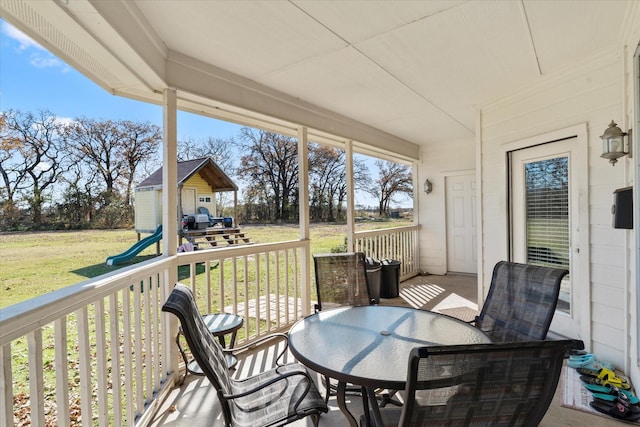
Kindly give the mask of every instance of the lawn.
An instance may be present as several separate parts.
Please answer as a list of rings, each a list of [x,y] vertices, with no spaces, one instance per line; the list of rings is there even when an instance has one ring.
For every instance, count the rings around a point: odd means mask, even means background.
[[[108,267],[105,263],[107,257],[123,252],[137,241],[137,236],[134,230],[84,230],[78,231],[19,233],[10,233],[0,234],[0,308],[8,306],[117,269],[123,266]],[[311,228],[311,253],[325,253],[345,244],[346,228],[345,224],[313,224]],[[255,243],[266,243],[280,241],[295,240],[299,238],[299,229],[297,225],[277,225],[255,226],[242,226],[243,231]],[[410,225],[411,221],[383,221],[358,224],[358,230],[365,230]],[[139,262],[156,256],[154,244],[136,257],[134,262]]]

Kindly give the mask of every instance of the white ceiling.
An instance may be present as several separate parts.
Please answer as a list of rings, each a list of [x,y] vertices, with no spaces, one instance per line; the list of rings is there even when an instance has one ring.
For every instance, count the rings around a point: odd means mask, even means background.
[[[473,137],[477,107],[559,72],[607,49],[619,49],[619,40],[634,0],[584,1],[483,1],[294,1],[116,0],[0,0],[3,16],[113,93],[159,102],[159,92],[168,85],[177,87],[186,108],[225,117],[219,107],[249,116],[246,110],[366,141],[382,147],[384,139],[407,147]],[[411,158],[415,152],[408,148],[403,152]]]

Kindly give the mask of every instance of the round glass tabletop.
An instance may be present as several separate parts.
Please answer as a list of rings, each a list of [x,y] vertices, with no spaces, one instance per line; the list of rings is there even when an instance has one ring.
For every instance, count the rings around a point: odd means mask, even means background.
[[[487,336],[475,327],[457,319],[433,312],[405,307],[385,306],[362,306],[323,311],[298,321],[289,331],[289,345],[292,353],[303,364],[316,371],[342,381],[368,387],[377,387],[395,389],[404,388],[407,374],[407,366],[409,353],[413,348],[421,346],[468,344],[492,342]]]

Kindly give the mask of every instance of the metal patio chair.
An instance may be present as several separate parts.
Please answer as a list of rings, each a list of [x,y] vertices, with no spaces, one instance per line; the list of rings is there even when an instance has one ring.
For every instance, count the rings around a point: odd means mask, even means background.
[[[315,307],[315,312],[344,306],[357,306],[373,304],[367,279],[365,257],[361,252],[349,253],[317,254],[313,256],[315,271],[316,286],[318,301]]]
[[[324,310],[346,306],[354,306],[371,305],[375,303],[371,296],[366,270],[365,255],[360,252],[350,253],[317,254],[313,256],[314,261],[317,296],[318,301],[314,308],[316,312]],[[324,379],[326,389],[325,402],[336,393],[337,387],[326,375]],[[347,385],[346,393],[365,396],[361,387],[353,385]]]
[[[415,348],[409,355],[405,402],[402,408],[382,408],[380,414],[384,426],[486,426],[537,426],[545,415],[553,398],[559,379],[565,355],[569,350],[585,348],[582,341],[571,340],[553,341],[549,340],[512,343],[486,344],[422,347]],[[361,424],[366,423],[363,415]]]
[[[570,272],[565,269],[553,268],[528,264],[500,261],[494,268],[491,284],[486,300],[479,315],[475,319],[475,325],[488,335],[495,342],[543,340],[546,338],[558,301],[562,278]]]
[[[279,365],[275,368],[245,379],[237,380],[231,378],[225,358],[225,352],[210,332],[198,310],[192,293],[189,288],[177,283],[161,310],[176,315],[181,323],[183,333],[194,358],[216,391],[221,405],[225,426],[245,426],[249,427],[266,426],[281,426],[306,417],[310,416],[317,427],[320,414],[328,412],[328,407],[305,368],[298,363]],[[286,335],[279,334],[266,337],[262,341],[274,338],[286,339]],[[286,346],[277,359],[285,352]]]

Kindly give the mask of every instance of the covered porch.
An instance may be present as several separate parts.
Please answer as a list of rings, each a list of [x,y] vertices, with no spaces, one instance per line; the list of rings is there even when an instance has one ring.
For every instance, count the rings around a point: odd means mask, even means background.
[[[477,278],[472,275],[460,275],[453,274],[445,276],[431,275],[413,277],[401,283],[400,297],[380,300],[380,305],[393,305],[417,307],[451,315],[466,320],[476,312],[475,291]],[[176,427],[198,425],[218,426],[222,424],[221,410],[214,390],[206,378],[189,374],[185,376],[182,384],[171,392],[151,423],[152,427],[171,425]],[[619,421],[605,417],[595,412],[585,412],[563,406],[564,396],[564,376],[560,381],[552,403],[541,425],[543,427],[568,426],[587,426],[612,427],[620,425]],[[267,348],[260,347],[243,355],[233,374],[237,379],[251,374],[257,365],[260,369],[270,367],[272,351]],[[329,399],[329,412],[322,415],[320,425],[335,427],[349,426],[348,421],[337,406],[336,397],[332,395]],[[349,410],[357,419],[362,413],[362,403],[359,396],[349,396],[347,401]],[[312,425],[311,421],[306,419],[290,424],[297,427]],[[316,384],[322,384],[321,377],[316,374]],[[286,361],[293,361],[293,357],[288,353]],[[320,389],[323,394],[324,390],[320,385]]]
[[[178,381],[180,360],[174,341],[178,328],[176,320],[159,311],[184,264],[193,272],[187,284],[195,291],[202,311],[231,311],[248,317],[238,343],[289,328],[297,319],[310,313],[312,301],[308,205],[300,202],[300,231],[298,240],[178,254],[176,145],[178,109],[295,137],[299,144],[299,200],[308,200],[306,146],[311,141],[342,148],[347,155],[347,230],[348,248],[375,256],[402,260],[404,280],[424,271],[441,275],[468,269],[477,277],[474,302],[483,303],[495,263],[503,259],[527,261],[526,224],[517,223],[523,203],[513,177],[519,175],[518,165],[560,154],[570,159],[571,183],[567,192],[572,214],[567,224],[572,285],[568,311],[557,314],[553,331],[583,340],[590,351],[611,360],[640,385],[640,281],[638,273],[640,236],[635,229],[611,229],[611,199],[614,190],[634,185],[640,172],[640,87],[640,2],[629,0],[611,2],[465,1],[443,2],[225,2],[49,0],[0,0],[1,16],[111,93],[163,106],[163,256],[0,311],[0,424],[12,425],[15,410],[29,410],[32,425],[45,425],[45,418],[55,413],[57,425],[150,425]],[[356,233],[353,215],[353,159],[354,151],[413,165],[415,225],[403,229]],[[626,130],[634,127],[631,155],[620,158],[615,168],[602,158],[601,132],[613,118]],[[29,384],[14,384],[15,373],[25,368],[14,363],[16,350],[27,352]],[[634,224],[640,223],[640,198],[634,191]],[[454,233],[458,219],[470,226],[461,236]],[[24,390],[20,404],[13,403],[18,389]],[[195,280],[197,268],[204,268],[204,279]],[[456,254],[463,254],[464,267],[456,265]],[[462,199],[455,198],[459,186],[466,188]],[[541,153],[528,150],[541,147],[554,150]]]

